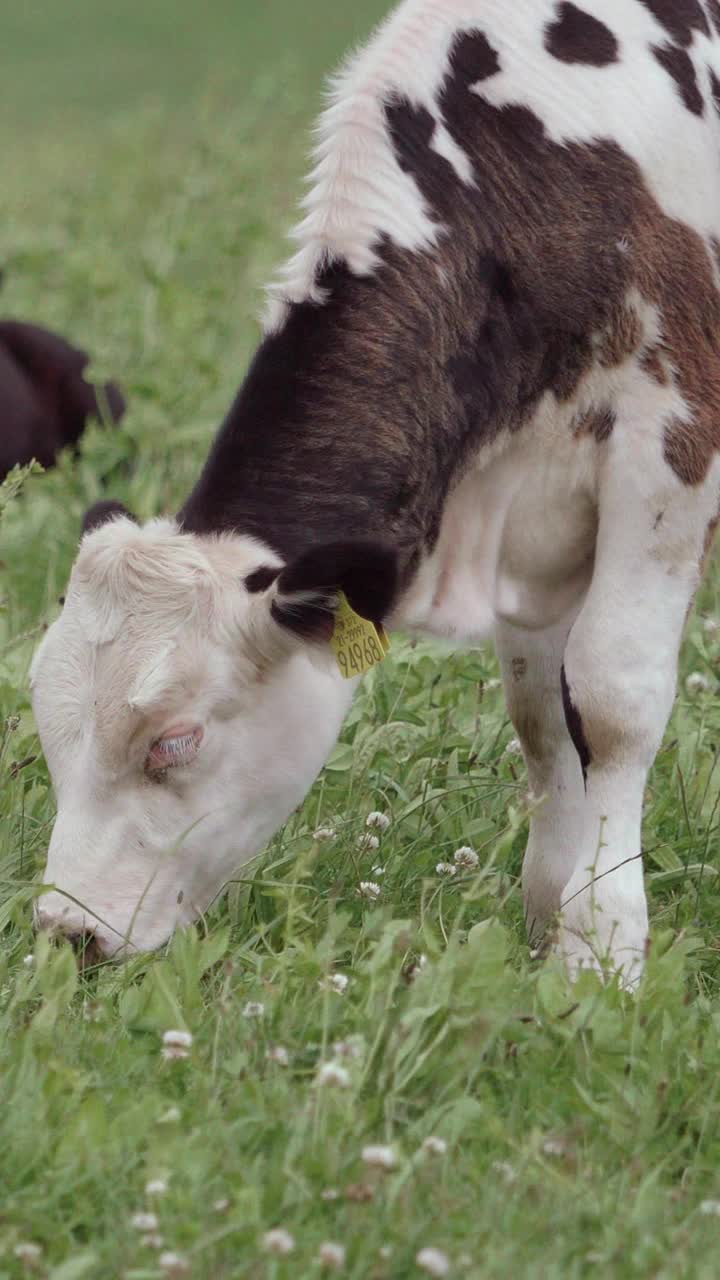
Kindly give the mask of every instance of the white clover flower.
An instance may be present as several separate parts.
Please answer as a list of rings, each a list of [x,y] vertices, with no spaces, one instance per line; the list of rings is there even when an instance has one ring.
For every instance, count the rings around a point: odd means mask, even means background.
[[[714,1199],[708,1199],[702,1201],[699,1206],[699,1210],[701,1214],[709,1216],[720,1216],[720,1200]]]
[[[471,870],[477,868],[479,863],[479,856],[471,846],[462,846],[455,851],[453,858],[455,865],[460,868],[467,870]]]
[[[361,1157],[364,1163],[372,1167],[383,1169],[385,1171],[390,1171],[397,1167],[397,1157],[395,1151],[392,1146],[386,1145],[368,1145],[362,1148]]]
[[[320,1065],[318,1069],[315,1081],[316,1086],[321,1087],[328,1087],[348,1088],[351,1083],[351,1078],[347,1070],[336,1062],[327,1062]]]
[[[168,1030],[163,1035],[163,1045],[172,1046],[182,1048],[191,1048],[193,1041],[193,1036],[189,1031],[183,1030]]]
[[[275,1045],[267,1051],[267,1059],[280,1066],[285,1067],[289,1066],[290,1059],[288,1051],[286,1047],[282,1045]]]
[[[554,1157],[562,1157],[566,1152],[566,1146],[562,1139],[550,1137],[543,1141],[542,1148],[544,1154]]]
[[[318,1254],[318,1261],[324,1268],[329,1269],[340,1270],[344,1267],[346,1259],[346,1250],[344,1246],[338,1243],[330,1241],[326,1241],[320,1246]]]
[[[695,671],[688,675],[685,682],[685,686],[687,693],[691,696],[695,694],[708,691],[711,687],[711,681],[705,674]]]
[[[508,1184],[514,1183],[517,1179],[517,1173],[513,1166],[508,1161],[496,1160],[492,1164],[492,1170],[496,1173]]]
[[[507,744],[502,754],[503,758],[514,758],[522,756],[522,747],[518,738],[513,738]]]
[[[14,1256],[28,1266],[33,1267],[40,1261],[43,1251],[41,1246],[33,1242],[20,1242],[15,1245],[13,1250]]]
[[[387,831],[391,824],[390,818],[386,813],[378,811],[373,811],[366,817],[366,826],[369,828],[374,828],[382,832]]]
[[[417,1265],[430,1276],[442,1279],[450,1275],[450,1260],[444,1252],[434,1247],[425,1247],[419,1251],[416,1257]]]
[[[181,1118],[181,1114],[180,1109],[176,1106],[170,1106],[157,1120],[157,1124],[169,1124],[178,1122]]]
[[[332,991],[339,995],[344,995],[349,984],[349,979],[347,975],[343,973],[334,973],[329,975],[321,982],[321,986],[325,989]]]
[[[247,1001],[242,1010],[242,1016],[248,1019],[262,1018],[266,1009],[262,1002],[254,1001]]]
[[[147,1182],[145,1189],[145,1194],[150,1197],[157,1196],[161,1196],[166,1193],[168,1186],[167,1181],[163,1178],[156,1178]]]
[[[446,1141],[442,1138],[434,1135],[429,1135],[423,1141],[421,1149],[426,1153],[435,1156],[442,1156],[447,1153],[448,1145]]]
[[[140,1243],[145,1247],[157,1250],[162,1249],[164,1244],[164,1237],[157,1233],[150,1233],[141,1236]]]
[[[375,878],[376,880],[382,878],[385,874],[386,869],[383,865],[378,865],[373,867],[371,873]]]
[[[186,1058],[189,1056],[189,1050],[193,1042],[192,1034],[184,1030],[169,1030],[164,1033],[163,1040],[162,1057],[167,1061]]]
[[[227,1212],[230,1207],[231,1202],[229,1197],[222,1197],[215,1200],[212,1205],[213,1211],[220,1214]]]
[[[458,868],[452,863],[442,861],[437,863],[435,869],[437,874],[441,876],[451,876],[455,874]]]
[[[263,1243],[264,1247],[267,1251],[275,1254],[281,1256],[287,1255],[293,1251],[295,1247],[295,1241],[292,1235],[284,1228],[275,1228],[266,1232],[263,1237]]]
[[[376,901],[380,895],[381,889],[380,885],[373,881],[364,881],[360,883],[357,893],[368,901]]]
[[[158,1219],[155,1213],[142,1211],[134,1214],[131,1218],[131,1224],[134,1229],[143,1232],[154,1232],[158,1229],[159,1225]]]
[[[387,1261],[391,1258],[393,1250],[392,1246],[388,1245],[380,1246],[379,1253],[380,1260]]]
[[[190,1270],[190,1266],[184,1255],[174,1251],[165,1251],[159,1255],[159,1264],[162,1270],[168,1275],[172,1277],[179,1277],[187,1275]]]
[[[178,1060],[186,1059],[190,1056],[187,1050],[179,1046],[171,1046],[163,1046],[161,1053],[163,1060],[168,1062]]]
[[[357,848],[362,852],[376,852],[379,848],[380,842],[378,837],[369,833],[362,833],[357,840]]]
[[[22,961],[23,965],[27,968],[33,968],[35,961],[35,956],[31,953],[25,956]]]
[[[336,829],[329,827],[318,827],[313,833],[313,840],[320,842],[329,841],[335,839],[337,834]]]
[[[321,1199],[326,1202],[332,1202],[338,1200],[340,1196],[340,1192],[337,1188],[329,1187],[322,1190],[321,1195]]]

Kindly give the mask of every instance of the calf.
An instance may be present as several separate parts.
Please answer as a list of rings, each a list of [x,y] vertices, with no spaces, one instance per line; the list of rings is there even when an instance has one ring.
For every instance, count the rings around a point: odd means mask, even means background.
[[[673,703],[679,645],[718,511],[720,424],[720,3],[696,0],[406,0],[340,74],[320,124],[318,152],[295,255],[271,290],[264,338],[194,489],[177,518],[139,526],[118,515],[84,536],[62,614],[41,644],[32,672],[35,713],[59,802],[38,921],[71,934],[93,931],[95,947],[108,956],[162,944],[178,924],[193,920],[302,799],[335,741],[357,682],[342,679],[330,643],[340,591],[363,618],[472,645],[495,636],[508,700],[536,797],[522,877],[531,941],[550,928],[571,970],[610,963],[630,985],[639,977],[649,932],[641,860],[642,793]]]
[[[63,447],[76,444],[90,418],[108,417],[112,423],[120,420],[125,408],[123,397],[114,383],[105,384],[99,401],[96,389],[85,381],[83,373],[89,359],[87,353],[73,346],[62,337],[32,324],[2,320],[0,327],[0,480],[17,464],[25,464],[35,459],[47,468],[54,464],[57,454]]]

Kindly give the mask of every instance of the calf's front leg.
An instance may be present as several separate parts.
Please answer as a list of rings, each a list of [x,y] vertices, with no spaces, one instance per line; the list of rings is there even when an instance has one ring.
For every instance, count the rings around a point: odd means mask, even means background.
[[[573,975],[584,966],[618,971],[625,985],[635,987],[642,972],[648,937],[648,922],[641,853],[642,810],[647,774],[659,749],[674,699],[678,657],[684,622],[698,581],[704,537],[709,517],[708,494],[692,493],[675,478],[665,485],[662,508],[638,491],[628,492],[626,470],[602,495],[595,565],[590,589],[566,644],[561,680],[566,721],[583,770],[585,790],[581,841],[575,866],[562,893],[557,946]]]

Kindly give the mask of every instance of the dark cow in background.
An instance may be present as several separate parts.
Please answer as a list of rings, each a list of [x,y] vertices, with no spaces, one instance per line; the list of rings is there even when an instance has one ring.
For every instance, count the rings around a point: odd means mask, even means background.
[[[61,448],[76,444],[90,418],[118,422],[125,411],[125,402],[119,388],[112,382],[102,387],[100,404],[96,388],[84,380],[83,373],[89,361],[88,353],[72,345],[61,336],[33,324],[0,320],[0,480],[17,464],[26,464],[34,458],[46,468],[52,467]]]
[[[720,9],[718,0],[405,0],[339,77],[320,125],[317,159],[293,258],[272,291],[265,336],[196,486],[177,518],[137,526],[118,514],[84,536],[63,609],[36,655],[32,679],[37,722],[59,800],[45,878],[57,887],[38,900],[39,923],[79,936],[88,931],[106,956],[161,944],[177,925],[193,920],[301,800],[334,743],[357,681],[342,680],[330,641],[340,624],[341,593],[371,623],[435,633],[463,646],[494,637],[535,800],[523,873],[528,930],[533,941],[549,930],[571,970],[610,963],[632,985],[641,972],[649,932],[640,853],[644,787],[672,707],[682,631],[717,517],[720,492]]]

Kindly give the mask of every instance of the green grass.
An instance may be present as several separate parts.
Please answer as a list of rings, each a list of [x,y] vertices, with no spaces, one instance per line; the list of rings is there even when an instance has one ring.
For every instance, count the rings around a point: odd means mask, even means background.
[[[303,164],[306,120],[317,95],[306,69],[326,55],[377,14],[358,7],[341,32],[336,5],[293,6],[286,40],[278,42],[270,18],[260,30],[231,3],[212,5],[219,27],[209,33],[189,4],[181,38],[166,28],[178,6],[125,4],[122,22],[96,5],[53,5],[16,13],[2,56],[13,69],[3,86],[26,120],[22,133],[7,131],[0,209],[6,271],[2,311],[54,325],[93,349],[96,372],[121,378],[132,406],[121,429],[89,432],[80,458],[28,481],[0,524],[0,808],[0,1280],[33,1273],[13,1252],[21,1241],[43,1248],[34,1273],[55,1279],[162,1276],[158,1254],[131,1224],[132,1214],[152,1207],[167,1248],[183,1254],[194,1277],[318,1277],[317,1249],[329,1239],[347,1247],[346,1274],[360,1280],[420,1276],[414,1257],[422,1246],[443,1249],[463,1277],[716,1277],[720,1219],[700,1206],[720,1199],[720,888],[717,873],[720,634],[702,624],[720,613],[715,570],[688,626],[678,704],[651,781],[644,826],[654,941],[646,979],[635,1000],[589,976],[571,991],[557,965],[530,960],[524,940],[518,880],[525,832],[525,789],[491,654],[442,655],[431,645],[396,642],[387,662],[367,679],[334,756],[305,805],[199,929],[178,936],[164,954],[78,977],[70,951],[32,938],[29,903],[47,844],[54,805],[29,708],[26,676],[34,642],[57,606],[74,553],[82,510],[106,490],[144,516],[177,509],[256,341],[261,286],[278,257]],[[481,852],[480,873],[441,882],[433,868],[465,842]],[[377,808],[393,817],[377,853],[358,852],[365,816]],[[162,1061],[161,1034],[186,1027],[195,1037],[187,1060]],[[278,1225],[293,1233],[296,1249],[285,1261],[263,1251],[262,1234]],[[385,1173],[364,1166],[360,1152],[368,1142],[393,1145],[397,1167]],[[347,1088],[317,1087],[318,1066],[337,1057],[349,1074]],[[364,904],[355,890],[384,866],[378,903]],[[689,698],[683,678],[693,669],[710,676],[711,691]],[[157,1176],[167,1180],[167,1194],[150,1204],[144,1186]],[[236,47],[243,70],[243,94],[230,91]],[[446,1140],[446,1154],[422,1152],[430,1134]],[[103,45],[116,59],[107,78],[97,70]],[[345,994],[326,989],[332,973],[348,975]],[[319,844],[312,834],[319,825],[336,828],[336,839]],[[43,111],[30,87],[41,66]],[[247,1002],[262,1003],[262,1017],[246,1017]],[[287,1066],[267,1056],[281,1045]],[[93,75],[81,72],[94,48]]]

